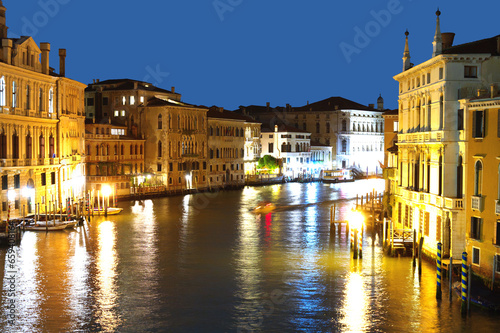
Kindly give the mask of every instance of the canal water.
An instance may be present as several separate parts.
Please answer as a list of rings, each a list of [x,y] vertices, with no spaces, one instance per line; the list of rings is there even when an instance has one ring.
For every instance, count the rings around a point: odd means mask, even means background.
[[[410,258],[390,258],[383,255],[377,236],[373,247],[370,232],[364,236],[363,260],[353,260],[344,234],[331,233],[329,222],[330,206],[337,202],[338,212],[343,217],[355,202],[351,198],[373,190],[383,191],[383,182],[379,180],[366,180],[347,184],[292,183],[262,187],[249,187],[242,190],[191,195],[119,204],[125,209],[121,215],[93,219],[86,227],[73,231],[46,233],[26,232],[17,251],[14,266],[9,262],[6,249],[0,249],[0,273],[3,278],[2,309],[0,316],[0,332],[326,332],[498,332],[500,317],[474,309],[468,318],[461,318],[459,300],[455,294],[450,304],[445,283],[442,302],[435,299],[435,266],[424,263],[421,278],[414,269]],[[253,214],[251,210],[260,200],[269,200],[281,208],[276,212],[264,215]],[[9,323],[10,307],[16,309],[16,319]],[[16,296],[8,296],[13,288]],[[15,284],[11,279],[14,268]]]

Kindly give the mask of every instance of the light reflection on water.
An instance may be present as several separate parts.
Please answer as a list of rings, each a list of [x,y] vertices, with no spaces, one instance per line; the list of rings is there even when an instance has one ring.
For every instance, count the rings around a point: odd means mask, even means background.
[[[83,230],[59,233],[25,233],[19,252],[18,314],[23,317],[12,332],[44,332],[61,331],[84,332],[165,332],[247,332],[252,330],[266,332],[413,332],[422,331],[437,332],[470,331],[475,323],[481,323],[483,332],[495,332],[500,320],[477,311],[467,320],[461,319],[456,298],[453,303],[435,301],[435,266],[426,263],[420,280],[409,258],[390,258],[383,255],[377,240],[372,247],[371,233],[365,230],[362,260],[353,260],[345,234],[331,233],[329,224],[330,206],[336,203],[338,218],[343,219],[354,203],[352,199],[376,188],[383,189],[383,181],[362,181],[348,184],[287,184],[216,193],[133,202],[121,215],[95,219]],[[250,210],[261,200],[273,201],[284,209],[264,215],[254,214]],[[0,314],[0,331],[10,332],[2,327],[6,312]],[[7,302],[4,294],[2,304]]]

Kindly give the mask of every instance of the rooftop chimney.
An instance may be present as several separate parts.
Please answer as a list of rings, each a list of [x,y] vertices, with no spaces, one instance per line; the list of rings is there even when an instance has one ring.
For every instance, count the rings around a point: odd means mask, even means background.
[[[490,87],[490,92],[491,96],[489,96],[493,99],[497,94],[497,89],[495,84],[491,84]]]
[[[65,77],[65,63],[66,53],[66,49],[59,49],[60,65],[60,70],[59,72],[60,76]]]
[[[454,36],[455,38],[455,33],[447,32],[448,33],[443,33],[441,34],[442,38],[442,49],[445,50],[453,46]]]
[[[42,73],[48,75],[49,73],[49,61],[50,47],[50,43],[40,43],[40,48],[42,52],[42,58],[41,56],[42,62]]]
[[[12,61],[12,49],[13,43],[11,39],[4,39],[2,40],[3,52],[3,59],[5,63],[10,65]]]
[[[174,93],[175,93],[175,88],[173,85],[171,88],[171,92]]]
[[[134,81],[134,90],[137,90],[138,88],[138,82],[136,81]]]
[[[275,125],[275,129],[274,127],[275,132],[278,132],[278,125]]]
[[[371,109],[374,109],[374,104],[370,104],[367,106]]]

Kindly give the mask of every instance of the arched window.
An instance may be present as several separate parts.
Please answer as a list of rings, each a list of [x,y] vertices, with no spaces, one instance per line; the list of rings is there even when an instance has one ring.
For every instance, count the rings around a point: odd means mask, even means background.
[[[135,145],[135,155],[138,155],[138,145]]]
[[[26,137],[26,157],[27,159],[31,159],[32,157],[32,138],[30,133],[28,133]]]
[[[96,145],[96,156],[99,156],[100,154],[99,145]]]
[[[19,159],[19,137],[17,133],[18,132],[14,132],[12,136],[12,158],[15,159]]]
[[[162,129],[162,116],[160,113],[158,116],[158,129]]]
[[[220,158],[220,153],[219,149],[216,149],[216,158]]]
[[[53,89],[50,89],[49,94],[49,111],[47,112],[52,113],[54,112],[53,93]]]
[[[6,100],[6,94],[5,83],[5,79],[6,78],[2,77],[0,79],[0,106],[5,106]]]
[[[13,81],[12,84],[12,107],[15,108],[17,107],[17,85],[15,81]]]
[[[114,155],[118,155],[118,146],[116,143],[114,146]]]
[[[53,153],[55,153],[54,142],[54,138],[55,137],[51,136],[49,138],[49,158],[54,158],[55,154]]]
[[[463,196],[463,163],[462,156],[459,156],[458,158],[457,169],[457,198],[462,198]]]
[[[163,157],[162,156],[162,142],[160,141],[158,141],[157,148],[158,152],[157,153],[159,158]]]
[[[43,134],[41,134],[39,138],[39,158],[45,158],[45,140]]]
[[[348,141],[344,140],[342,142],[342,152],[345,153],[347,152],[347,142]]]
[[[130,155],[133,155],[133,146],[131,143],[130,148]]]
[[[482,163],[479,159],[475,164],[475,169],[474,188],[474,195],[477,196],[481,196],[482,192],[483,169],[483,167]]]
[[[439,119],[440,129],[443,129],[444,123],[444,100],[443,96],[440,96],[439,111]]]

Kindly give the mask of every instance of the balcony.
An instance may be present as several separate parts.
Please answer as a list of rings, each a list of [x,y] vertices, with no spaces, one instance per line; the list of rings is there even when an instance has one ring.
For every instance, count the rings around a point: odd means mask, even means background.
[[[464,208],[463,199],[447,198],[445,198],[445,208],[452,209],[458,209],[462,210]]]
[[[480,196],[472,196],[471,199],[471,208],[474,210],[482,211],[483,209],[483,201],[484,201],[482,197]]]
[[[500,215],[500,200],[496,200],[496,204],[495,207],[496,205],[495,211],[497,215]]]

